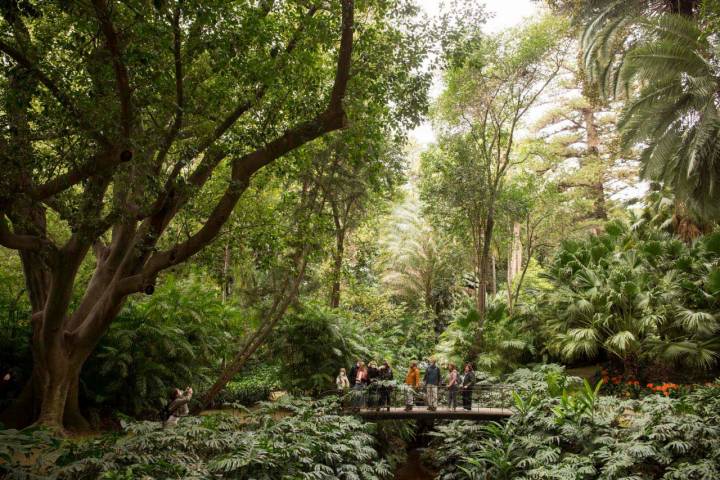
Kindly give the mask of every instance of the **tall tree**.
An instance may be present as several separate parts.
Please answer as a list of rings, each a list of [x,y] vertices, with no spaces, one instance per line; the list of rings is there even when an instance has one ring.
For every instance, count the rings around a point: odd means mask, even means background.
[[[490,278],[490,256],[496,217],[497,204],[512,166],[523,160],[514,156],[516,137],[525,116],[558,73],[562,64],[563,53],[561,46],[565,24],[562,19],[546,18],[541,21],[492,37],[470,37],[476,48],[465,56],[455,60],[446,75],[447,88],[439,100],[437,108],[437,119],[444,131],[438,148],[424,157],[424,197],[441,199],[438,205],[464,226],[472,243],[473,263],[477,280],[476,303],[481,323],[475,349],[476,354],[482,341],[482,324],[485,315],[487,290]]]
[[[130,295],[137,292],[152,293],[158,274],[193,257],[217,237],[256,172],[295,149],[347,124],[350,95],[358,105],[382,103],[411,83],[418,90],[416,70],[423,57],[405,43],[417,62],[409,61],[409,75],[393,84],[377,73],[376,32],[388,29],[384,15],[396,10],[396,3],[380,0],[362,3],[363,22],[356,23],[354,0],[324,4],[301,1],[283,2],[165,1],[148,8],[146,2],[95,0],[85,3],[1,3],[0,50],[5,67],[0,74],[3,129],[0,135],[0,160],[5,173],[0,192],[0,245],[20,252],[33,313],[33,375],[13,410],[4,417],[20,424],[31,419],[55,429],[85,425],[78,402],[78,377],[82,365]],[[208,215],[182,236],[176,223],[182,211],[201,199],[211,204]],[[95,271],[85,285],[76,283],[79,265],[87,258],[95,259]],[[61,236],[48,233],[48,215],[65,225]],[[354,56],[354,35],[359,43]]]

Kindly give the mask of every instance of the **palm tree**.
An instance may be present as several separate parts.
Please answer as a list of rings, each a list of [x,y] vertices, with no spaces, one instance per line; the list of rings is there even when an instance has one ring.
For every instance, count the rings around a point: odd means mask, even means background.
[[[708,218],[720,218],[720,126],[720,75],[717,68],[717,40],[708,29],[704,31],[701,16],[695,14],[697,2],[657,1],[623,1],[611,2],[588,23],[582,38],[585,66],[590,77],[598,83],[607,98],[625,98],[626,102],[617,124],[626,149],[640,146],[644,177],[670,185],[679,199]]]
[[[546,318],[551,350],[565,358],[597,358],[602,351],[623,363],[627,373],[635,375],[639,362],[684,365],[708,369],[717,363],[720,347],[717,333],[720,329],[717,293],[720,289],[720,235],[711,235],[689,245],[656,230],[635,225],[635,230],[620,222],[612,222],[607,225],[605,234],[579,242],[568,242],[562,246],[546,275],[557,287],[548,295],[541,315]]]
[[[435,316],[436,324],[439,319],[440,310],[449,305],[455,285],[456,276],[460,270],[459,266],[460,250],[456,242],[440,238],[439,233],[422,218],[419,203],[411,199],[396,210],[385,234],[384,244],[387,255],[382,281],[393,293],[398,298]],[[435,331],[439,334],[442,326],[437,323]]]

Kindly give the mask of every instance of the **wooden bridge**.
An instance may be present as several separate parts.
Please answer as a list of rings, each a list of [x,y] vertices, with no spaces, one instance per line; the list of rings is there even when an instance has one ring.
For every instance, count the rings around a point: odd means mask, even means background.
[[[389,410],[385,409],[378,410],[374,409],[361,409],[352,413],[364,419],[372,421],[387,420],[413,420],[434,419],[457,420],[482,421],[498,421],[503,420],[513,415],[513,410],[504,408],[472,408],[471,410],[457,409],[454,410],[446,407],[439,407],[435,410],[429,410],[426,406],[418,407],[408,411],[403,407],[391,407]]]
[[[448,389],[441,385],[438,389],[438,400],[437,409],[428,409],[426,388],[412,389],[408,386],[391,382],[381,382],[361,389],[354,389],[342,397],[343,413],[357,416],[369,421],[392,420],[435,420],[501,421],[514,415],[512,388],[505,384],[479,385],[473,386],[468,392],[470,403],[469,409],[463,408],[463,400],[461,391],[457,391],[456,408],[450,408]],[[405,407],[411,394],[414,405],[409,411]]]

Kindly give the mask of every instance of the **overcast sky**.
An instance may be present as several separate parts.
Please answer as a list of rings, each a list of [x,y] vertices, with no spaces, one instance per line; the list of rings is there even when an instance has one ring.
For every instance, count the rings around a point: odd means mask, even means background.
[[[474,0],[486,5],[488,10],[493,16],[488,19],[485,29],[488,32],[496,32],[516,25],[526,18],[532,16],[538,12],[538,5],[530,0]],[[429,123],[426,122],[412,132],[412,135],[420,145],[426,145],[435,141],[435,136]],[[440,0],[416,0],[417,3],[426,10],[429,15],[438,15],[440,4]],[[433,90],[433,95],[437,95],[441,87],[437,86]]]

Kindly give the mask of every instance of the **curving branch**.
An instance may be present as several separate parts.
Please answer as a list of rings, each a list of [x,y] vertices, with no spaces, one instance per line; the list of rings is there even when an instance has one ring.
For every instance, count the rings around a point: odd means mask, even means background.
[[[289,152],[327,133],[344,127],[347,121],[343,103],[350,75],[353,43],[354,0],[342,0],[342,33],[333,88],[327,109],[312,120],[298,125],[258,150],[236,159],[232,163],[232,172],[229,186],[224,193],[202,227],[185,241],[168,250],[152,254],[139,274],[127,277],[118,283],[118,290],[123,295],[142,290],[145,285],[152,283],[159,272],[184,261],[199,251],[216,237],[230,216],[237,202],[247,187],[251,176],[263,167]]]
[[[39,236],[13,233],[9,227],[6,219],[4,217],[0,219],[0,245],[10,249],[24,251],[40,251],[44,249],[49,249],[52,251],[57,251],[57,248],[51,240]]]
[[[85,163],[76,168],[31,189],[27,192],[30,197],[35,200],[40,201],[47,199],[72,187],[93,176],[104,172],[132,159],[132,152],[127,150],[120,152],[104,153],[94,157]]]
[[[116,85],[120,101],[120,121],[125,139],[129,140],[131,134],[133,113],[132,110],[132,96],[128,72],[126,67],[122,60],[118,36],[110,17],[110,13],[104,0],[93,0],[94,9],[102,31],[106,41],[106,48],[110,52],[115,73],[116,79]]]
[[[158,154],[156,163],[161,167],[171,147],[178,135],[183,125],[183,115],[185,106],[184,95],[183,67],[182,56],[182,34],[180,26],[181,14],[179,4],[175,9],[172,17],[173,35],[173,46],[175,73],[176,95],[176,109],[173,122],[169,130],[163,140]]]

